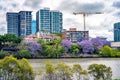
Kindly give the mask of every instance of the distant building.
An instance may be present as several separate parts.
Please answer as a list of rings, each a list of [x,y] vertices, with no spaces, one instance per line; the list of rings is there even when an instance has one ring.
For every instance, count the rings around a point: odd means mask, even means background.
[[[18,17],[18,13],[10,12],[9,11],[6,15],[7,25],[7,33],[10,34],[15,34],[17,37],[19,34],[18,30],[19,28],[19,24],[18,26],[19,22]]]
[[[36,32],[36,21],[34,19],[32,22],[32,34],[35,34]]]
[[[62,29],[62,13],[58,11],[50,11],[50,8],[42,8],[44,9],[40,9],[36,14],[36,18],[37,32],[40,31],[47,31],[53,33],[61,33]]]
[[[111,42],[111,47],[116,49],[120,49],[120,42]]]
[[[53,33],[61,33],[62,29],[62,23],[63,25],[62,20],[62,13],[58,11],[50,11],[50,32]]]
[[[39,38],[46,41],[50,41],[56,39],[60,39],[60,37],[50,33],[51,32],[45,31],[40,31],[36,33],[37,37],[38,38]]]
[[[84,31],[77,31],[76,28],[71,28],[68,30],[64,30],[62,33],[62,38],[65,39],[69,40],[74,43],[80,41],[82,41],[84,38]],[[89,37],[89,32],[87,31],[85,31],[86,39],[90,38]]]
[[[32,29],[31,31],[32,25],[32,18],[31,11],[20,11],[19,13],[9,12],[8,11],[6,18],[7,16],[7,33],[10,34],[15,34],[17,36],[26,36],[32,33]]]
[[[37,25],[37,32],[40,31],[46,31],[50,32],[50,9],[48,8],[43,8],[45,9],[40,9],[36,14],[36,19],[37,23],[36,21]]]
[[[116,23],[114,25],[114,41],[116,42],[120,41],[120,22]]]
[[[19,23],[20,27],[20,36],[26,36],[32,33],[32,28],[31,30],[32,26],[32,16],[31,11],[20,11],[19,13],[19,17],[20,25]]]

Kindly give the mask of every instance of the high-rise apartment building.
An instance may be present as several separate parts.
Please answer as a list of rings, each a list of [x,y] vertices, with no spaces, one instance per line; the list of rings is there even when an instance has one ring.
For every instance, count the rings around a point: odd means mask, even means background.
[[[116,42],[120,41],[120,22],[116,23],[114,25],[114,41]]]
[[[37,32],[40,31],[50,31],[50,9],[48,8],[43,8],[45,9],[40,9],[36,14],[36,20]]]
[[[20,25],[19,23],[20,29],[20,34],[21,36],[25,36],[31,34],[32,32],[32,28],[31,30],[32,26],[32,18],[31,11],[20,11],[19,13],[19,17]]]
[[[40,9],[36,14],[36,21],[37,31],[48,31],[52,33],[60,33],[62,30],[62,13],[58,11],[50,11],[50,9],[48,8],[43,8],[45,9]]]
[[[7,33],[10,34],[15,34],[17,37],[19,35],[18,28],[19,30],[19,26],[18,23],[19,25],[18,17],[18,13],[9,12],[6,14],[7,26]]]
[[[58,11],[51,11],[50,14],[50,27],[51,33],[61,33],[62,29],[62,13]]]
[[[32,29],[32,16],[31,11],[20,11],[19,13],[15,13],[9,12],[7,14],[7,30],[8,34],[15,34],[17,36],[25,36],[31,34],[32,32],[31,27]]]

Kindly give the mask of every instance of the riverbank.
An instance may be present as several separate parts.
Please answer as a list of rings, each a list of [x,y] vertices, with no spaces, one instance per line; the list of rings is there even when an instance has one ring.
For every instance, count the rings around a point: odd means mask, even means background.
[[[120,65],[119,61],[120,63],[120,58],[73,58],[65,59],[67,58],[63,58],[61,59],[28,59],[32,67],[33,67],[34,71],[38,71],[40,68],[44,73],[45,71],[45,64],[48,60],[49,61],[54,65],[59,64],[57,63],[63,62],[67,64],[72,67],[73,64],[79,64],[84,68],[82,69],[87,69],[89,65],[96,63],[97,64],[103,64],[107,66],[110,66],[112,69],[113,74],[112,78],[115,79],[119,78],[118,79],[120,78],[119,71],[120,73]]]

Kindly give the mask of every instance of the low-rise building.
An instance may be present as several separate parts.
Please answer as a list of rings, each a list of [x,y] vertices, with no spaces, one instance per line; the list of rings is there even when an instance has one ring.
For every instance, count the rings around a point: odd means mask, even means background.
[[[36,33],[37,38],[38,38],[42,39],[46,41],[50,41],[56,39],[60,39],[60,36],[56,36],[55,34],[51,34],[50,32],[46,31],[40,31]]]
[[[111,42],[111,47],[116,49],[120,49],[120,42]]]
[[[80,41],[82,41],[84,39],[88,39],[89,37],[89,31],[77,31],[77,29],[75,28],[71,28],[68,30],[63,30],[62,35],[62,39],[65,39],[69,40],[74,43]],[[84,36],[84,34],[85,34],[85,35]]]

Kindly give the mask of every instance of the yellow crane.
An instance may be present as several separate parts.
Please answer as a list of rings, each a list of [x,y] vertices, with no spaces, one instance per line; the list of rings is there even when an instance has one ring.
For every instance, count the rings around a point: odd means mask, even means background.
[[[103,14],[100,12],[73,12],[74,15],[82,14],[83,16],[84,28],[84,38],[86,37],[85,30],[86,32],[86,28],[85,17],[90,14]]]

